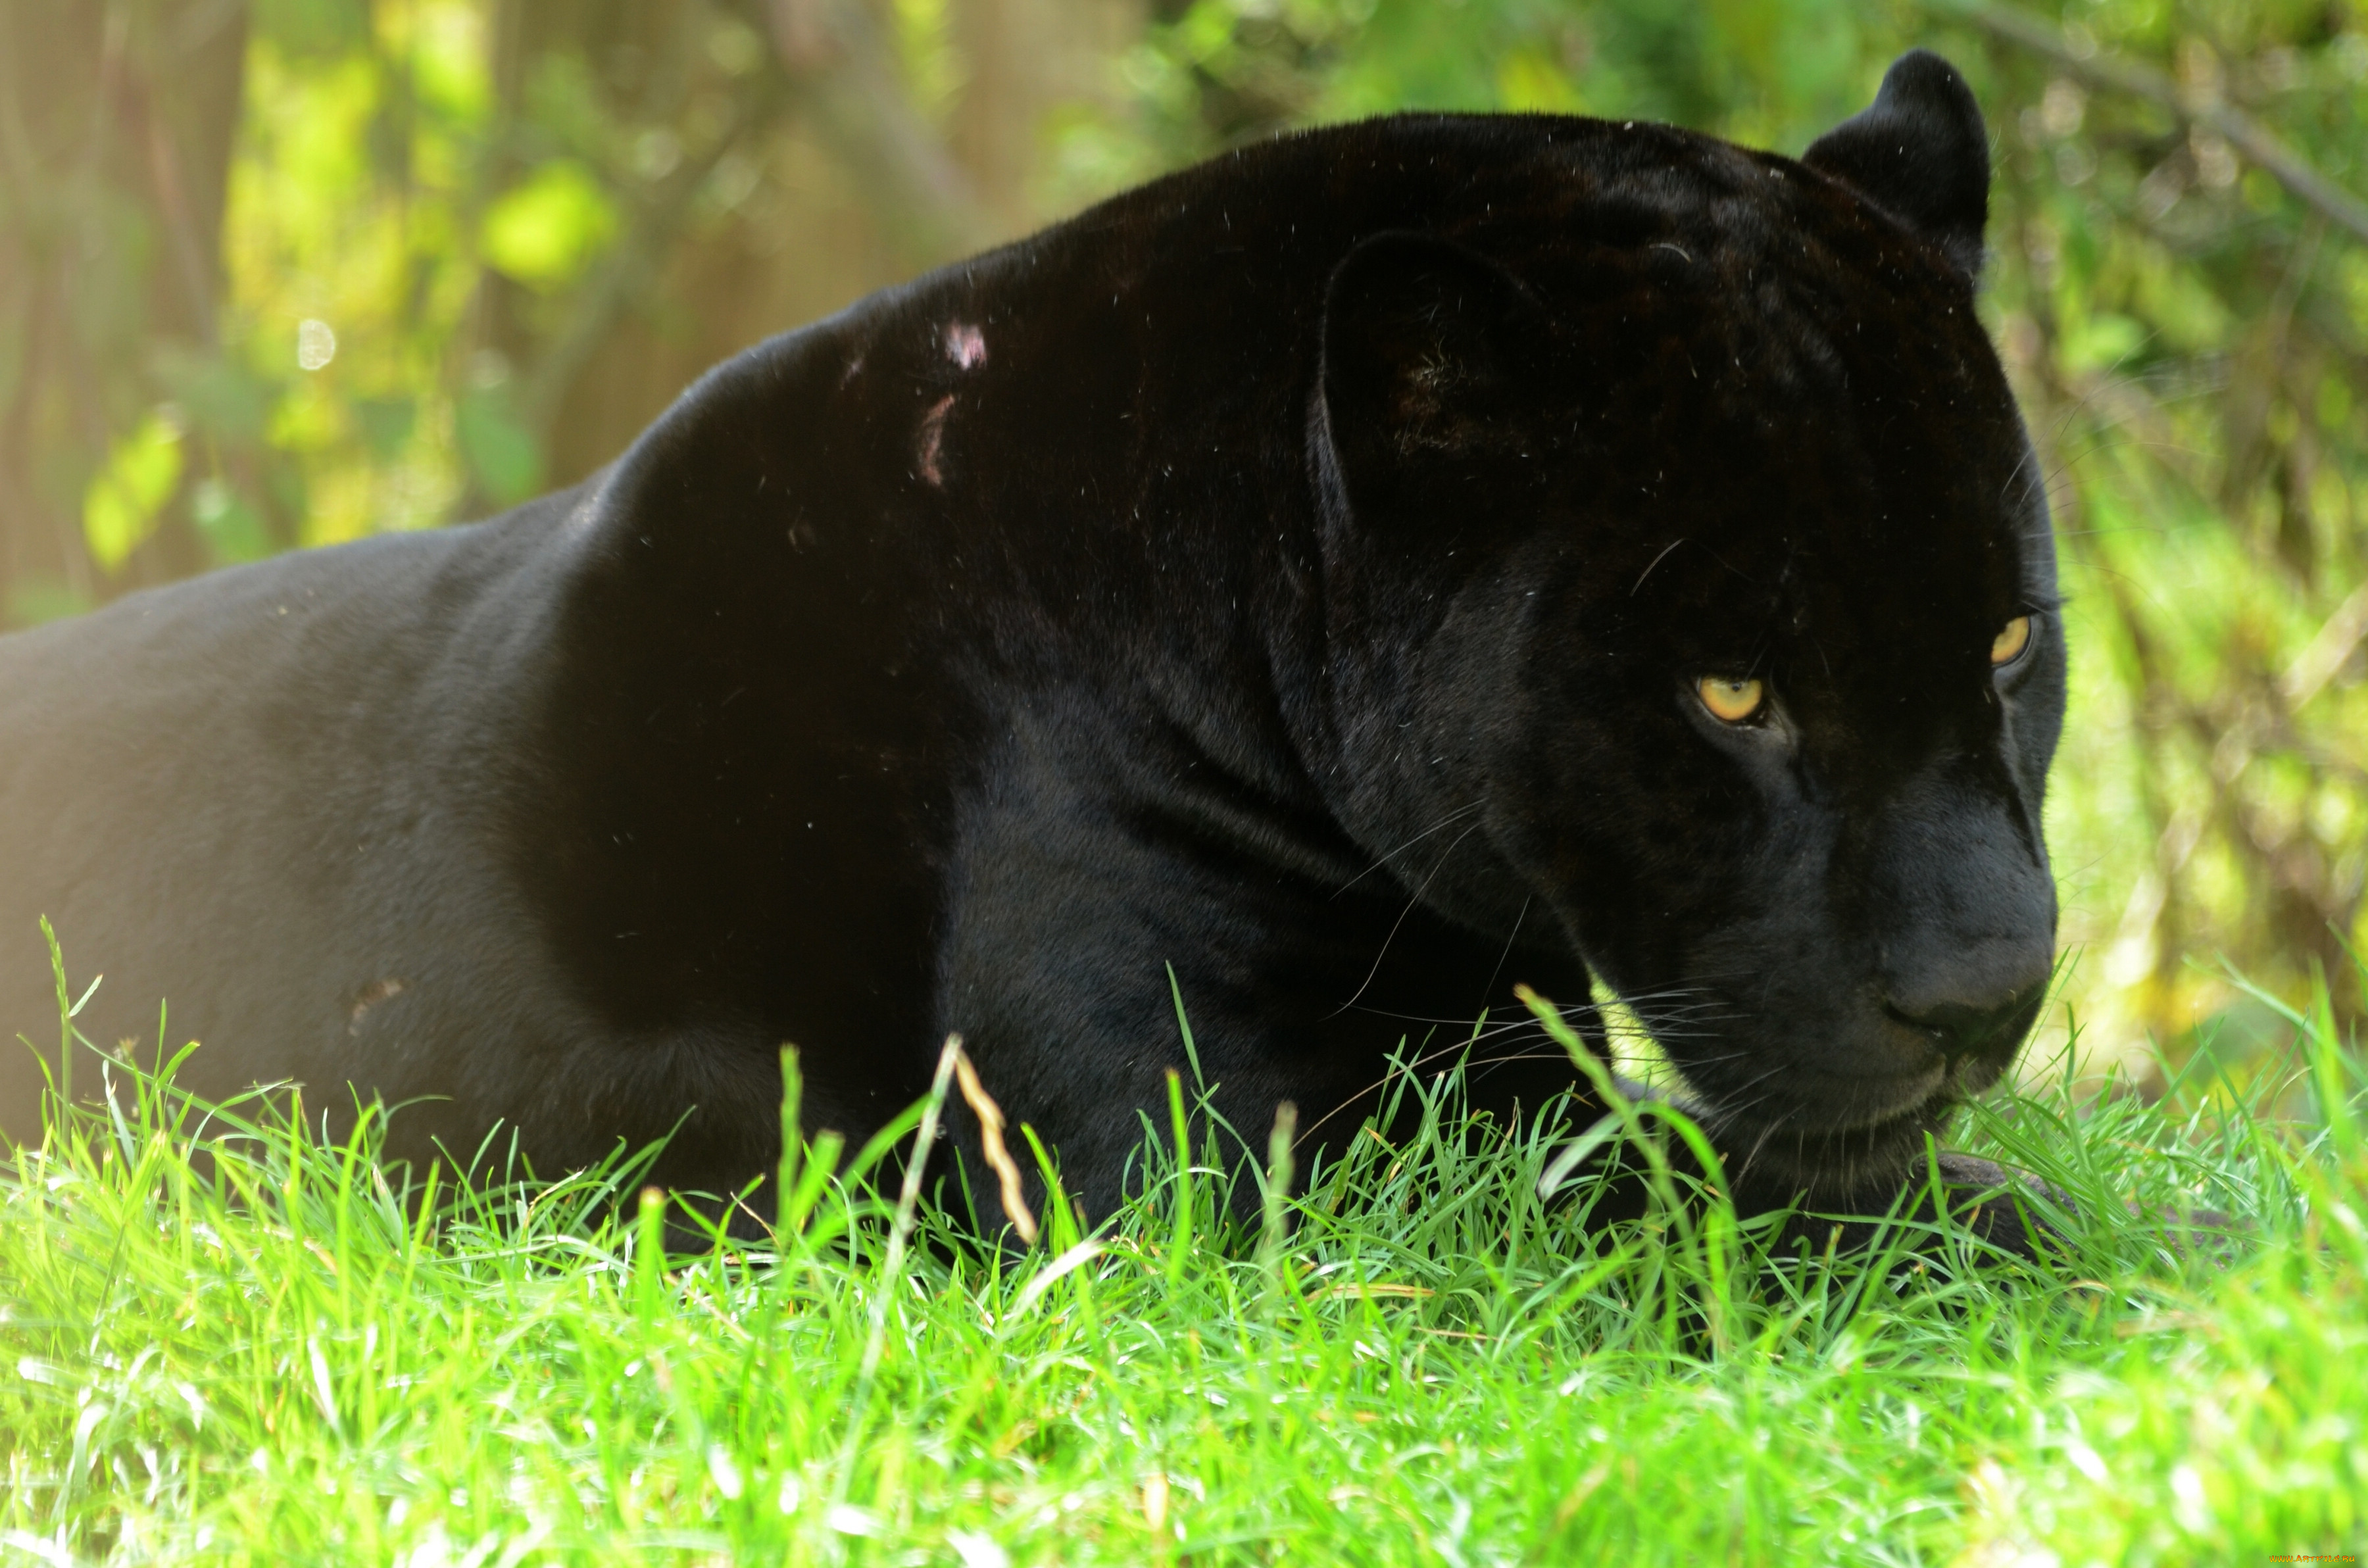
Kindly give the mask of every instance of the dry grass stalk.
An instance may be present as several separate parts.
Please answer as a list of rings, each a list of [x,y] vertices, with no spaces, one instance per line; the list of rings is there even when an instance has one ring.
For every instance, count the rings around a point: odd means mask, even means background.
[[[998,1179],[1002,1205],[1008,1220],[1024,1243],[1032,1244],[1038,1238],[1038,1223],[1024,1200],[1019,1169],[1006,1146],[1002,1134],[1007,1120],[995,1099],[986,1092],[970,1058],[957,1047],[954,1066],[961,1093],[979,1120],[985,1159]]]

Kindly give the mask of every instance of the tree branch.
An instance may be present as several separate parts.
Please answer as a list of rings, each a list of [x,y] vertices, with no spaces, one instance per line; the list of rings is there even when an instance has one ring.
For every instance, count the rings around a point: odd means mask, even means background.
[[[536,362],[520,393],[521,411],[537,437],[547,437],[575,379],[662,265],[700,188],[727,153],[755,138],[791,101],[813,110],[841,155],[869,185],[917,261],[933,263],[975,247],[991,236],[991,228],[973,183],[909,101],[898,80],[885,43],[860,6],[839,0],[767,0],[780,72],[753,75],[725,128],[703,151],[683,162],[639,207],[625,233],[578,293],[568,320]]]
[[[890,49],[864,6],[847,0],[767,0],[768,15],[780,67],[810,95],[824,131],[854,171],[876,191],[915,259],[932,265],[975,248],[994,237],[994,225],[969,174],[955,161],[903,87]]]
[[[568,318],[527,377],[519,404],[529,426],[540,439],[547,437],[574,382],[632,303],[654,278],[679,234],[698,194],[726,154],[754,135],[788,100],[779,77],[767,74],[757,76],[745,88],[728,122],[704,150],[684,160],[641,202],[625,233],[578,293]]]
[[[1963,18],[1996,38],[2043,56],[2090,87],[2146,99],[2169,109],[2182,125],[2198,126],[2218,135],[2283,185],[2292,194],[2361,241],[2368,243],[2368,204],[2325,176],[2259,121],[2219,98],[2189,92],[2166,73],[2138,62],[2078,51],[2054,25],[2018,9],[1980,0],[1929,0],[1936,11]]]

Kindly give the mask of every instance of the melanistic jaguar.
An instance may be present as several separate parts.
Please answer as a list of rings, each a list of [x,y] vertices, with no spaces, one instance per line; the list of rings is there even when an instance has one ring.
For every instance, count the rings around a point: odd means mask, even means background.
[[[0,1030],[55,1042],[55,997],[36,918],[53,919],[80,984],[108,971],[81,1024],[95,1042],[154,1039],[161,995],[201,1093],[295,1078],[313,1106],[399,1100],[391,1153],[468,1148],[506,1122],[545,1172],[675,1131],[659,1175],[679,1187],[734,1191],[775,1163],[780,1046],[801,1048],[808,1124],[862,1136],[921,1095],[946,1032],[958,1029],[1002,1107],[1058,1149],[1069,1187],[1106,1213],[1183,1051],[1167,972],[1172,965],[1219,1112],[1256,1136],[1285,1098],[1332,1138],[1370,1109],[1394,1048],[1454,1042],[1520,983],[1583,1010],[1600,980],[1654,1029],[1754,1201],[1886,1202],[1952,1107],[2000,1076],[2042,1005],[2056,916],[2040,810],[2065,695],[2050,519],[2029,442],[1975,307],[1989,176],[1983,121],[1956,72],[1923,51],[1894,65],[1874,105],[1792,160],[1663,126],[1545,117],[1401,116],[1281,138],[1174,176],[743,353],[700,381],[608,470],[484,524],[324,549],[226,571],[0,641]],[[1561,1051],[1493,1034],[1474,1048],[1470,1088],[1481,1105],[1536,1107],[1575,1079]],[[0,1065],[0,1122],[34,1130],[40,1064],[20,1050]]]

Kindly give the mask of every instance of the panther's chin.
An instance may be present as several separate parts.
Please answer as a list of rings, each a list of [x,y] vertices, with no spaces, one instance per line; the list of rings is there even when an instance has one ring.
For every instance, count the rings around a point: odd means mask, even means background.
[[[1944,1085],[1926,1098],[1876,1120],[1846,1128],[1811,1128],[1796,1123],[1729,1121],[1718,1127],[1719,1153],[1737,1193],[1751,1192],[1777,1203],[1797,1199],[1813,1208],[1887,1205],[1924,1156],[1928,1139],[1940,1133],[1963,1097],[1954,1085]]]

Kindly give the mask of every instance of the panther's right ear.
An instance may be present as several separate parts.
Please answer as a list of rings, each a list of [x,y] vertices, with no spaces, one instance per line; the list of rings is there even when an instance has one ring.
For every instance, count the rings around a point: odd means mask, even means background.
[[[1546,342],[1547,312],[1533,292],[1504,267],[1451,241],[1393,231],[1361,242],[1335,269],[1327,289],[1322,334],[1321,410],[1338,463],[1354,491],[1364,478],[1430,455],[1451,460],[1518,437],[1506,418],[1518,408],[1524,374]]]
[[[1802,162],[1850,184],[1938,245],[1969,280],[1980,278],[1991,170],[1987,131],[1977,103],[1960,73],[1940,55],[1919,49],[1904,53],[1888,68],[1873,106],[1820,137],[1804,153]]]

